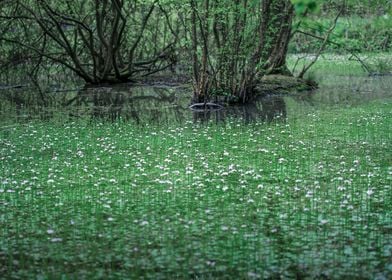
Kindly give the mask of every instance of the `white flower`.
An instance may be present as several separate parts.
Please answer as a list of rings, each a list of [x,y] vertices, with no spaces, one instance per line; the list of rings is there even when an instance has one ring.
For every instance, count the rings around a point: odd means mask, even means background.
[[[321,225],[324,225],[328,223],[328,220],[326,219],[321,219],[320,222]]]
[[[259,274],[252,272],[248,272],[248,277],[251,278],[261,278],[260,274]]]
[[[84,157],[83,151],[79,151],[81,150],[77,151],[77,155],[80,157]]]
[[[47,232],[49,234],[54,234],[55,231],[52,229],[48,229]]]
[[[54,242],[61,242],[62,240],[62,238],[53,238],[49,241]]]
[[[366,192],[368,196],[370,196],[375,192],[371,189],[368,189],[367,192]]]
[[[307,198],[311,198],[313,196],[313,192],[312,191],[308,191],[306,195]]]

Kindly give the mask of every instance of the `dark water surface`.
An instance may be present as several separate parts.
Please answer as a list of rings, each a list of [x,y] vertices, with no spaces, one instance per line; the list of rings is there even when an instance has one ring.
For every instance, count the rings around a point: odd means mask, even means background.
[[[332,107],[350,107],[380,99],[388,99],[392,97],[392,76],[386,76],[364,77],[330,77],[322,82],[319,89],[311,92],[293,93],[289,95],[262,97],[252,103],[240,106],[227,106],[220,110],[196,112],[189,109],[192,90],[190,86],[120,86],[80,89],[73,88],[69,89],[53,90],[45,93],[41,93],[28,87],[15,88],[5,87],[0,88],[0,121],[3,125],[10,125],[16,122],[27,122],[33,120],[57,120],[96,119],[110,121],[121,120],[144,124],[183,123],[189,121],[208,121],[219,122],[234,118],[240,118],[246,122],[263,121],[271,121],[277,118],[292,118],[316,110],[327,110]]]

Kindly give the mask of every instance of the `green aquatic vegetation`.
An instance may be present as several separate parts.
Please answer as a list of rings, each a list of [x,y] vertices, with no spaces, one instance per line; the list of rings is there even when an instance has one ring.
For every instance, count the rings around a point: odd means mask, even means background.
[[[307,113],[302,116],[266,123],[247,124],[234,120],[221,124],[194,124],[158,126],[150,125],[140,126],[120,121],[114,123],[86,122],[44,122],[36,121],[4,127],[0,131],[0,275],[10,278],[87,278],[181,278],[328,278],[332,279],[355,278],[389,278],[392,273],[392,240],[391,143],[392,104],[389,98],[350,108],[331,108]]]
[[[391,69],[390,64],[392,57],[389,53],[366,53],[358,54],[357,57],[350,54],[340,55],[341,54],[325,53],[327,54],[322,54],[313,67],[309,71],[307,74],[308,78],[312,78],[317,81],[322,80],[326,77],[346,76],[359,77],[365,74],[373,75],[378,74],[384,75],[391,74]],[[314,55],[310,54],[293,54],[288,57],[288,67],[295,74],[302,69],[303,65],[308,63],[313,59]]]

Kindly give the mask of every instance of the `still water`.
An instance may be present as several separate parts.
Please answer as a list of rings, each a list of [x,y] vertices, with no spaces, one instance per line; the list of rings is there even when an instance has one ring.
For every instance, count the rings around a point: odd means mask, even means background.
[[[43,93],[27,87],[15,88],[6,87],[0,88],[0,123],[4,126],[36,120],[50,120],[73,121],[79,119],[96,119],[106,121],[122,120],[142,124],[151,124],[182,123],[190,121],[199,122],[209,121],[222,122],[230,118],[239,118],[248,123],[256,121],[264,121],[268,122],[278,118],[283,119],[295,118],[301,115],[317,110],[327,110],[334,107],[351,107],[377,100],[391,101],[392,95],[392,76],[356,77],[331,77],[324,78],[320,83],[320,88],[314,91],[261,97],[249,104],[240,106],[227,106],[220,110],[196,112],[189,109],[192,92],[191,86],[125,86],[85,88],[80,89],[72,87],[70,89],[54,90]]]

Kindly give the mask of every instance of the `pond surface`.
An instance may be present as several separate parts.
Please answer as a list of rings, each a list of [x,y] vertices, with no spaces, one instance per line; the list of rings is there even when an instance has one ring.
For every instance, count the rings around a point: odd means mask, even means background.
[[[220,110],[196,112],[189,109],[192,89],[190,86],[124,86],[78,89],[74,87],[70,89],[53,90],[45,93],[41,93],[27,87],[16,88],[4,87],[0,90],[0,120],[5,126],[17,122],[27,122],[33,120],[59,120],[96,119],[108,121],[123,120],[143,124],[155,124],[214,121],[219,122],[238,117],[248,123],[258,121],[264,121],[268,122],[278,118],[282,119],[293,118],[310,112],[314,110],[327,110],[332,107],[348,107],[355,106],[378,99],[388,99],[392,97],[392,76],[352,77],[325,76],[320,83],[320,88],[314,91],[277,96],[278,95],[265,96],[250,104],[239,106],[227,106]]]

